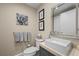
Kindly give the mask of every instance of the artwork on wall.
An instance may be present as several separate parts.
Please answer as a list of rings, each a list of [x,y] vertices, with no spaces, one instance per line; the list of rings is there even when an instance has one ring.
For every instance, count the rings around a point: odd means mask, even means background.
[[[45,30],[44,27],[44,10],[43,8],[40,12],[39,10],[39,31],[44,31]]]
[[[44,18],[44,10],[43,8],[40,12],[39,10],[39,20],[43,20]]]
[[[28,25],[28,16],[25,16],[18,13],[16,13],[17,25]]]
[[[40,31],[44,31],[44,20],[40,21],[39,22],[39,29]]]

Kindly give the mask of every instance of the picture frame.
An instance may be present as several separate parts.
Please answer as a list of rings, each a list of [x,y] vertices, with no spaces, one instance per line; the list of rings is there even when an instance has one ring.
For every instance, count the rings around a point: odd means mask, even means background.
[[[39,31],[44,31],[44,20],[40,21],[39,22]]]
[[[39,20],[41,20],[45,18],[44,15],[45,17],[44,13],[44,9],[43,8],[40,12],[39,10]]]
[[[28,25],[28,16],[23,15],[18,13],[16,13],[16,15],[17,23],[15,24],[20,25]]]

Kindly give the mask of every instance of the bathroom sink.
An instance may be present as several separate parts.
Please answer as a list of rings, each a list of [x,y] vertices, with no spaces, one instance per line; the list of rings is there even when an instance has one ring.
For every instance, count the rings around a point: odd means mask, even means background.
[[[61,54],[66,55],[68,55],[72,48],[72,44],[71,41],[63,39],[55,38],[51,39],[47,39],[45,40],[45,44],[49,47],[55,50]]]

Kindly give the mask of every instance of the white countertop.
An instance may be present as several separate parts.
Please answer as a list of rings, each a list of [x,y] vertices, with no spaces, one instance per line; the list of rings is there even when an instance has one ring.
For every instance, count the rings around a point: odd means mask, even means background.
[[[46,45],[44,44],[46,43],[40,43],[41,48],[42,47],[51,53],[56,55],[57,56],[66,56],[57,51],[51,48]],[[70,56],[79,56],[79,49],[75,48],[71,49],[73,50],[67,55]]]

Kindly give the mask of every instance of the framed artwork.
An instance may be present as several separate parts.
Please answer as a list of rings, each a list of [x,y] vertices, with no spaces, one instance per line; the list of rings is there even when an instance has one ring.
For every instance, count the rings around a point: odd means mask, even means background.
[[[39,31],[44,31],[44,19],[43,21],[39,21]]]
[[[39,20],[45,19],[44,18],[44,10],[43,8],[40,12],[39,10]]]
[[[16,13],[17,25],[28,25],[28,16],[25,16],[18,13]]]

